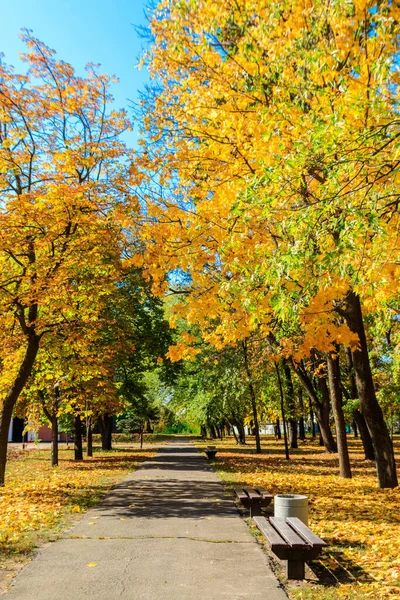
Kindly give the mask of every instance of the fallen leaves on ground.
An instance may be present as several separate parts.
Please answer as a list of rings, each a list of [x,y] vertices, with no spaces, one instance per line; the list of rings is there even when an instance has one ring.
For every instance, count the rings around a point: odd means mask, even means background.
[[[74,513],[80,513],[96,504],[113,483],[130,471],[135,470],[137,464],[152,456],[154,452],[142,450],[118,448],[110,452],[95,451],[95,455],[80,462],[73,461],[73,450],[60,450],[60,459],[59,466],[54,468],[50,466],[50,451],[38,449],[19,451],[11,449],[8,462],[5,487],[0,489],[0,558],[27,552],[37,545],[38,541],[58,531]]]
[[[318,577],[301,585],[288,585],[291,597],[304,600],[357,599],[377,598],[382,599],[400,598],[400,488],[382,490],[378,488],[374,462],[364,461],[360,440],[349,439],[353,476],[351,480],[339,478],[338,455],[329,455],[314,443],[300,443],[300,448],[292,451],[290,461],[285,461],[282,443],[269,438],[263,440],[263,454],[258,456],[250,446],[240,447],[234,445],[234,441],[229,439],[219,444],[217,458],[213,464],[225,480],[236,483],[263,486],[273,494],[299,493],[309,496],[310,512],[310,526],[314,532],[329,543],[329,548],[312,565]],[[395,444],[398,459],[400,449],[400,441],[397,437]]]

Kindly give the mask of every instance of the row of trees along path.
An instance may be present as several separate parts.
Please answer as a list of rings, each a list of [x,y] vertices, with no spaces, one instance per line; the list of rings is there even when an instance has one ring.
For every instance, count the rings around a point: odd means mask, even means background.
[[[357,419],[364,419],[373,447],[380,487],[395,487],[398,483],[391,439],[373,380],[367,337],[374,353],[380,354],[375,366],[378,376],[384,371],[385,352],[391,364],[391,382],[397,380],[399,247],[398,176],[399,141],[397,105],[398,5],[378,3],[372,11],[368,2],[333,3],[325,0],[305,4],[302,0],[273,4],[259,0],[188,4],[169,0],[151,16],[148,35],[152,40],[145,59],[158,84],[144,96],[140,111],[149,145],[143,156],[143,188],[149,198],[145,263],[152,277],[154,294],[175,294],[171,323],[183,322],[180,340],[169,352],[171,360],[201,358],[200,340],[215,350],[214,361],[228,348],[241,347],[247,391],[257,424],[255,382],[262,380],[261,370],[272,372],[279,362],[286,376],[295,373],[312,403],[327,451],[336,450],[329,426],[329,410],[333,407],[343,476],[350,475],[342,410],[343,393],[358,401]],[[344,390],[340,370],[349,358],[348,376],[355,385]],[[157,172],[163,190],[160,194],[151,174]],[[257,346],[249,367],[248,345]]]
[[[132,153],[118,137],[130,124],[124,111],[108,110],[110,80],[89,64],[86,77],[78,77],[70,65],[56,59],[54,52],[26,32],[28,75],[18,75],[3,62],[0,67],[0,173],[1,205],[0,265],[1,341],[0,484],[4,482],[9,423],[18,401],[29,418],[42,410],[54,427],[61,408],[75,417],[101,418],[106,439],[108,417],[124,408],[122,389],[133,398],[134,351],[138,338],[130,309],[132,297],[150,303],[149,285],[155,297],[173,296],[165,304],[175,336],[167,354],[153,351],[166,366],[179,361],[199,367],[190,385],[223,391],[223,416],[239,423],[247,409],[257,433],[260,405],[268,411],[267,391],[285,407],[293,433],[297,407],[303,400],[299,385],[310,400],[327,451],[337,450],[328,419],[333,408],[342,475],[349,476],[342,400],[355,403],[353,413],[366,447],[372,445],[380,487],[395,487],[398,483],[391,439],[381,404],[393,410],[398,370],[398,297],[399,259],[397,70],[399,6],[380,2],[372,11],[366,1],[339,3],[320,0],[305,6],[302,0],[274,5],[258,0],[189,4],[168,0],[149,16],[149,46],[144,58],[158,85],[146,91],[137,111],[143,125],[144,151]],[[196,395],[205,410],[216,394]]]

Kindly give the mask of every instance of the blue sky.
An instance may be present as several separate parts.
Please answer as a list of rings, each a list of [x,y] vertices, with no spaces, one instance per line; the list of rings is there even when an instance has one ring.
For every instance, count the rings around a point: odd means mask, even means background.
[[[143,44],[133,26],[145,24],[144,9],[147,0],[53,0],[2,0],[2,25],[0,37],[0,50],[5,56],[4,61],[14,65],[17,71],[25,69],[19,62],[18,54],[24,51],[24,45],[18,37],[22,27],[32,29],[35,36],[55,50],[59,58],[72,64],[79,74],[83,73],[84,65],[89,62],[101,63],[101,72],[117,75],[121,82],[113,87],[116,107],[127,107],[128,99],[137,100],[138,90],[142,88],[146,80],[146,72],[134,69]],[[134,144],[135,134],[129,142]]]

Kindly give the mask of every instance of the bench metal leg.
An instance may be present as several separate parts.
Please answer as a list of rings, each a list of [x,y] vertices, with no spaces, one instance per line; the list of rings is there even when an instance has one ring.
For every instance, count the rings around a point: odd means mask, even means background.
[[[286,569],[287,579],[294,579],[299,580],[305,578],[305,565],[304,561],[287,560]]]

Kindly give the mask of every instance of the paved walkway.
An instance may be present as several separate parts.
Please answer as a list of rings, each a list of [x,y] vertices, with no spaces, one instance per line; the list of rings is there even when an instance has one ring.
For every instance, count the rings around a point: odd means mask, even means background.
[[[101,504],[87,513],[82,520],[59,540],[45,547],[36,558],[15,578],[13,588],[3,596],[5,600],[52,600],[56,597],[78,600],[84,599],[109,600],[238,600],[244,598],[255,600],[287,600],[286,594],[280,589],[268,566],[268,560],[261,547],[249,532],[247,524],[241,519],[233,502],[224,495],[223,487],[202,456],[192,445],[179,442],[163,447],[155,457],[143,463],[140,469],[127,477],[108,494]]]

